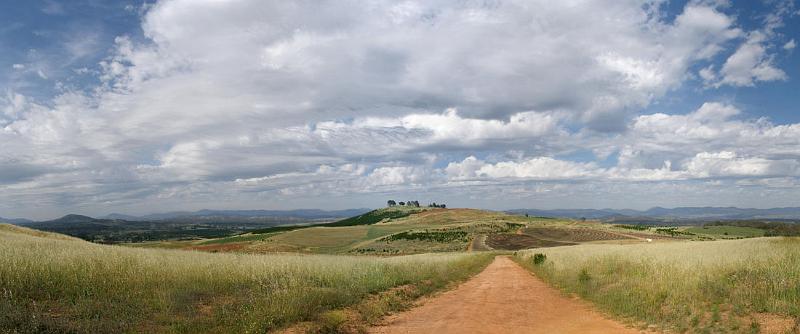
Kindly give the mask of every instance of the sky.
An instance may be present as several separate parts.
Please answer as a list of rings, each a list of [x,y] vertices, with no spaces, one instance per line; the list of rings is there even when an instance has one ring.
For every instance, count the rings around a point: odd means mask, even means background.
[[[800,49],[800,7],[793,1],[466,0],[374,1],[167,0],[151,1],[0,1],[0,216],[48,219],[71,213],[102,215],[110,213],[143,214],[176,210],[229,209],[359,208],[384,206],[388,199],[446,203],[450,207],[509,208],[633,208],[696,206],[782,207],[800,205]]]

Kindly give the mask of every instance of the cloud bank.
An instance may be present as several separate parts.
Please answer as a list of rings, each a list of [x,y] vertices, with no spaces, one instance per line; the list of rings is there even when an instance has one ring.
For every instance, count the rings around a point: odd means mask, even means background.
[[[667,12],[662,1],[465,1],[218,1],[163,0],[141,10],[142,40],[120,35],[96,69],[75,71],[95,76],[96,82],[77,88],[65,88],[50,100],[33,99],[8,88],[0,99],[0,211],[12,215],[53,215],[64,210],[150,212],[173,208],[230,207],[329,207],[379,205],[386,196],[415,196],[487,207],[532,206],[589,206],[640,207],[662,203],[711,204],[703,196],[711,191],[728,204],[767,203],[786,204],[800,173],[800,124],[774,124],[767,118],[752,119],[732,102],[708,101],[694,109],[656,113],[643,111],[694,82],[708,89],[743,87],[788,80],[775,55],[792,51],[795,39],[784,41],[778,32],[785,13],[779,11],[755,31],[742,27],[725,3],[691,1],[675,13]],[[578,194],[580,199],[565,203],[564,198]],[[77,53],[85,41],[72,41]],[[14,70],[27,71],[24,64],[14,64]]]

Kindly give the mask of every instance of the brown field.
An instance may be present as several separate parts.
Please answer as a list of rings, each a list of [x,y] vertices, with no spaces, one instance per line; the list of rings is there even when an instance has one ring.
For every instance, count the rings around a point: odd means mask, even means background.
[[[614,240],[633,239],[630,237],[625,235],[593,228],[550,228],[531,227],[522,229],[523,234],[539,239],[566,242],[584,242],[610,240]]]
[[[524,234],[492,234],[487,237],[486,244],[493,249],[508,250],[517,250],[531,248],[551,247],[573,245],[573,243],[540,239]]]

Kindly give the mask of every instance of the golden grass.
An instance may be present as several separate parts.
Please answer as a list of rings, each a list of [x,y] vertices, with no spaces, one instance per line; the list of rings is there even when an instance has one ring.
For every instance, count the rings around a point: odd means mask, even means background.
[[[353,305],[375,293],[399,286],[425,282],[426,286],[439,287],[453,280],[463,279],[481,270],[489,261],[490,256],[467,254],[418,255],[389,258],[313,255],[266,255],[222,254],[98,245],[81,241],[42,237],[4,230],[0,235],[0,327],[15,332],[185,332],[222,332],[261,333],[300,321],[313,320],[326,311]]]
[[[82,241],[82,239],[77,238],[61,234],[48,232],[27,228],[9,224],[4,223],[0,223],[0,232],[14,233],[40,237],[56,239],[65,240]]]
[[[800,318],[800,239],[782,238],[756,238],[751,239],[699,242],[677,242],[624,245],[593,244],[522,251],[517,253],[519,261],[542,278],[568,292],[576,293],[598,305],[601,309],[619,316],[683,332],[748,332],[757,329],[756,315],[766,313],[792,318]],[[534,265],[530,258],[536,253],[545,254],[547,258],[542,265]]]

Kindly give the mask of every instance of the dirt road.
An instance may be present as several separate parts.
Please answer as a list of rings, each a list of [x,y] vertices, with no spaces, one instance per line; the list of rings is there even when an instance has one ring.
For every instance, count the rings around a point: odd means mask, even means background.
[[[507,257],[497,257],[485,270],[454,290],[446,292],[423,302],[420,306],[408,311],[385,319],[383,326],[371,328],[371,333],[629,333],[639,332],[626,327],[619,323],[605,318],[593,310],[584,302],[564,297],[560,292],[541,281]]]

